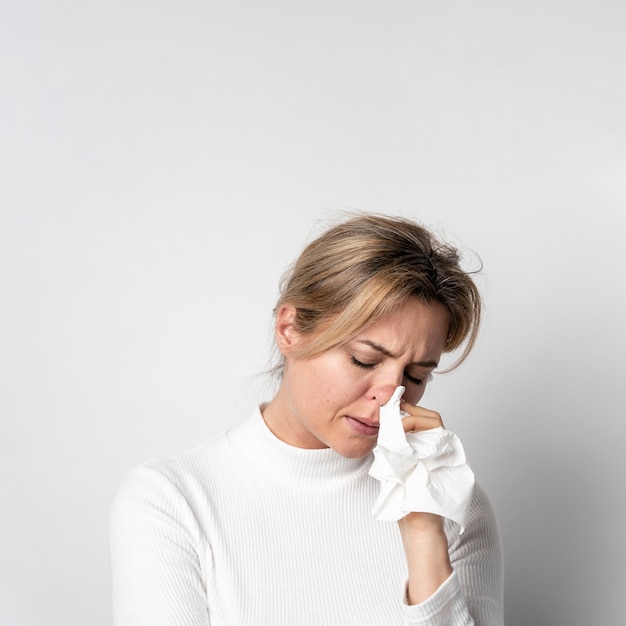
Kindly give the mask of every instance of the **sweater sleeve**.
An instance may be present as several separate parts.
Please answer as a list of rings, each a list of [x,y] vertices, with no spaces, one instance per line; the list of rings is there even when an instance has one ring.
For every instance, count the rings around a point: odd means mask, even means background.
[[[405,621],[408,625],[420,624],[424,626],[504,626],[503,601],[503,568],[500,536],[495,515],[490,501],[482,488],[476,484],[469,511],[465,531],[461,535],[451,526],[446,523],[449,540],[449,550],[453,573],[429,599],[417,605],[403,605]]]
[[[199,550],[201,543],[201,531],[192,510],[175,485],[156,469],[145,465],[130,471],[118,490],[110,513],[110,537],[113,597],[113,622],[115,626],[209,626],[206,598],[205,583]]]

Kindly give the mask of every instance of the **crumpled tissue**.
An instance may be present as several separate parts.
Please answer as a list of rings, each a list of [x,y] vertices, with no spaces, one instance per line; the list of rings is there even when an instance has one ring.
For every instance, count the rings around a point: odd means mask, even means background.
[[[460,526],[460,533],[464,531],[465,519],[472,495],[474,483],[474,474],[466,462],[465,452],[459,438],[453,433],[441,427],[423,431],[405,433],[402,424],[403,413],[400,409],[400,401],[405,388],[400,385],[389,400],[380,410],[380,424],[377,444],[373,451],[375,459],[369,471],[370,475],[381,482],[381,490],[372,511],[376,519],[383,521],[396,521],[413,511],[434,513],[453,520]]]

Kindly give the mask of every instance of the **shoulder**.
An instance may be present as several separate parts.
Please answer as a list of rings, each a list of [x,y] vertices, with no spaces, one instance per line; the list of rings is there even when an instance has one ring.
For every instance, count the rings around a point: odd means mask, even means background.
[[[198,505],[207,502],[207,494],[211,491],[213,483],[219,482],[229,463],[230,448],[226,431],[225,431],[180,454],[155,458],[133,467],[126,473],[117,490],[112,504],[111,515],[112,521],[134,517],[154,516],[164,512],[170,514],[196,516]]]
[[[186,484],[197,482],[202,483],[210,481],[229,460],[232,455],[232,449],[229,442],[227,431],[223,431],[211,438],[204,441],[190,449],[181,453],[152,459],[133,469],[148,473],[159,474],[183,490]]]

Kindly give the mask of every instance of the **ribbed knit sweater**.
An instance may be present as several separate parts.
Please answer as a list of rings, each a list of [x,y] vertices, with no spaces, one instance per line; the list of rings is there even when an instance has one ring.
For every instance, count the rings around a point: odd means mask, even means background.
[[[131,470],[118,490],[110,516],[114,622],[115,626],[379,626],[411,624],[434,626],[499,626],[503,625],[501,556],[499,534],[490,503],[481,488],[476,486],[464,534],[451,524],[445,524],[453,573],[429,599],[413,607],[406,604],[406,562],[397,523],[376,521],[370,513],[380,487],[367,473],[373,458],[347,459],[328,449],[302,449],[291,446],[274,437],[257,409],[249,420],[237,428],[221,433],[185,454],[151,461]]]

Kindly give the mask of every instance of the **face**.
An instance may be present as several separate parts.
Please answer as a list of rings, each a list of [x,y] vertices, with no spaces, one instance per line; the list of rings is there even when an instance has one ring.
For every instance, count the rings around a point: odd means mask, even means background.
[[[345,344],[309,358],[300,358],[294,355],[308,341],[293,328],[294,312],[292,307],[283,307],[277,314],[276,335],[278,346],[285,358],[284,376],[278,394],[263,410],[265,421],[277,437],[294,446],[305,448],[332,448],[341,455],[352,458],[359,458],[369,453],[375,446],[378,432],[379,408],[387,402],[398,385],[406,386],[404,400],[416,405],[422,397],[427,383],[443,352],[448,331],[448,315],[439,303],[426,304],[416,299],[410,299],[404,306],[374,325],[365,329]]]

